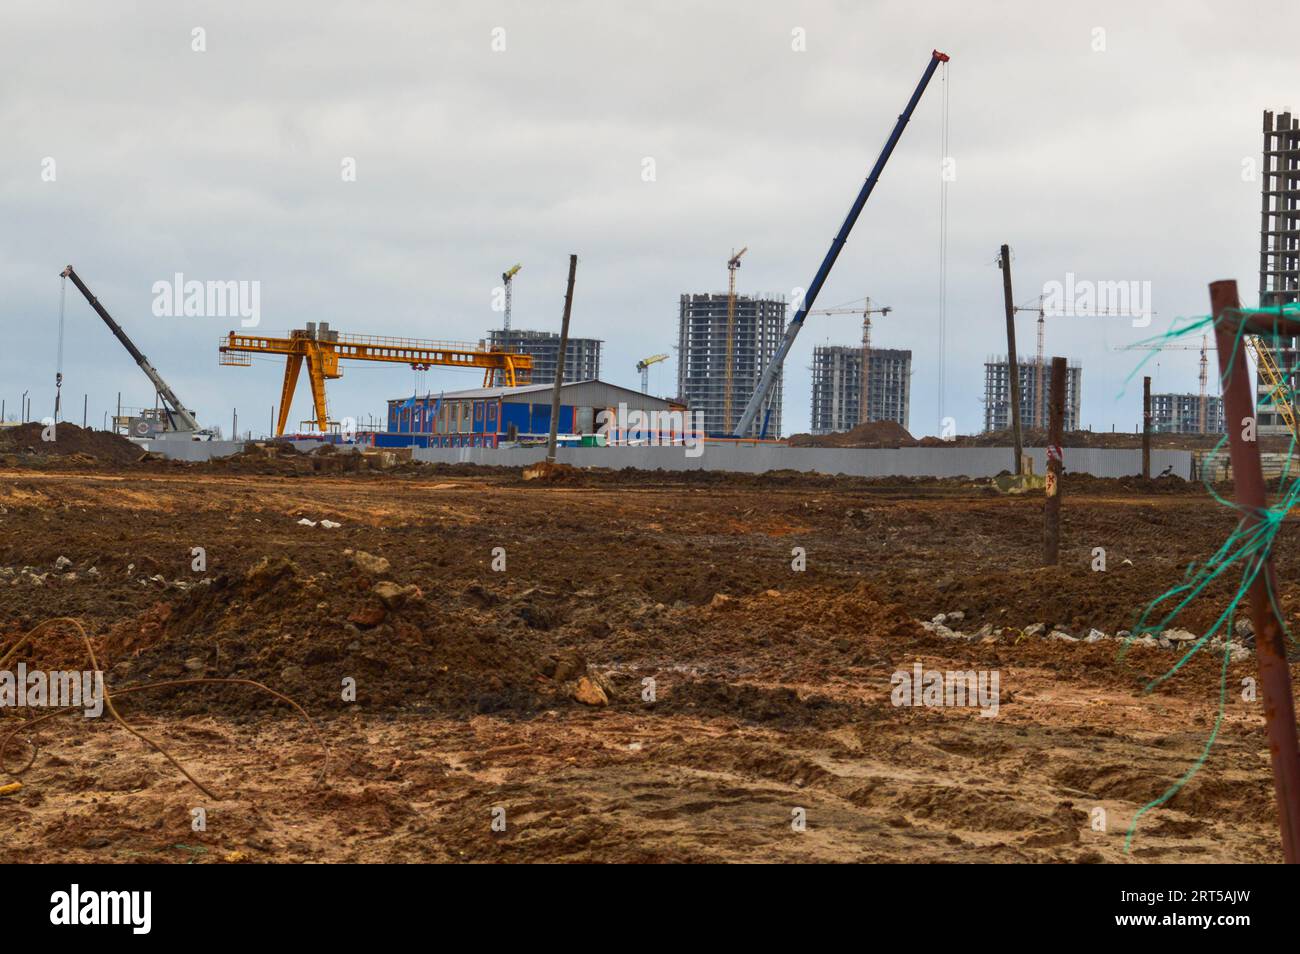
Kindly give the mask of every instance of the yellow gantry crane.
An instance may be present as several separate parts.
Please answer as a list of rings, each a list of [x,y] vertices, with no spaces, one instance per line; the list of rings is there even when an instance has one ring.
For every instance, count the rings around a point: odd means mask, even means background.
[[[286,363],[276,431],[277,437],[284,433],[299,374],[305,361],[313,399],[315,422],[320,431],[327,432],[331,423],[327,417],[325,381],[342,377],[339,359],[371,361],[406,364],[416,370],[426,370],[433,366],[479,368],[484,370],[484,387],[491,386],[497,374],[508,388],[528,383],[531,376],[532,356],[497,350],[485,350],[464,342],[441,342],[378,336],[345,335],[330,329],[327,323],[308,323],[307,328],[291,330],[287,338],[231,332],[221,342],[219,364],[234,366],[250,366],[254,354],[285,355]]]
[[[727,307],[726,352],[724,410],[723,420],[725,429],[729,431],[732,427],[734,344],[736,287],[736,272],[740,266],[740,260],[747,250],[747,245],[728,260],[729,286]]]

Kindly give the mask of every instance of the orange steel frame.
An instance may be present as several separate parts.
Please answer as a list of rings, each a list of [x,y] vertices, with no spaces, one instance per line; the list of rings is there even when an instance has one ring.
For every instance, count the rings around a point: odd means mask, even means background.
[[[325,381],[343,376],[339,366],[340,359],[375,361],[406,364],[420,371],[435,365],[484,369],[484,387],[491,386],[498,374],[508,388],[527,383],[531,379],[532,359],[529,355],[500,351],[482,351],[466,343],[424,341],[415,339],[337,334],[333,339],[320,339],[304,330],[294,330],[286,337],[243,334],[231,331],[219,347],[222,364],[241,366],[250,361],[242,355],[261,354],[285,355],[286,363],[277,423],[277,436],[283,435],[301,368],[306,364],[312,395],[316,425],[323,432],[328,430]]]

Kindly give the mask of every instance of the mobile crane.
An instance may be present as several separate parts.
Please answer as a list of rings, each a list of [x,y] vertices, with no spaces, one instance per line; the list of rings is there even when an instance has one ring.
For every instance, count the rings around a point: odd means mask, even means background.
[[[161,403],[160,422],[164,431],[182,433],[189,432],[194,439],[210,439],[213,433],[202,428],[191,411],[185,407],[172,389],[162,378],[158,371],[132,341],[76,273],[72,265],[68,265],[60,274],[62,278],[71,280],[96,313],[128,352],[152,383]],[[143,414],[132,426],[132,436],[139,437],[149,436],[153,429],[153,424],[149,416]]]
[[[846,241],[914,111],[938,66],[949,61],[949,55],[934,50],[921,79],[896,124],[832,243],[772,359],[764,368],[760,380],[741,415],[734,434],[738,438],[747,437],[761,409],[764,414],[759,434],[760,439],[766,435],[776,378],[803,324]]]

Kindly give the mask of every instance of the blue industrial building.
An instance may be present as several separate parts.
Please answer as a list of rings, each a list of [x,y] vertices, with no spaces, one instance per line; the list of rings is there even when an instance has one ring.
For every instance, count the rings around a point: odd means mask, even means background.
[[[515,387],[489,387],[414,396],[388,400],[387,432],[374,434],[374,446],[462,447],[496,447],[514,443],[527,444],[545,441],[549,434],[553,384],[534,384]],[[683,405],[597,380],[567,383],[561,386],[561,402],[557,432],[565,444],[597,443],[596,434],[605,435],[612,444],[627,437],[619,428],[601,427],[601,411],[657,412],[657,426],[652,436],[643,428],[637,431],[637,438],[666,442],[681,442],[683,425],[662,412],[684,412]]]

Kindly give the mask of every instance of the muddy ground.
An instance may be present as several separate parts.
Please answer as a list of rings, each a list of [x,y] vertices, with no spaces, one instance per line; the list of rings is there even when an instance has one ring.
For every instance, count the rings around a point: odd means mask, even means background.
[[[24,787],[0,800],[0,861],[650,861],[1255,862],[1280,860],[1261,707],[1241,697],[1254,657],[1231,662],[1223,722],[1207,765],[1175,797],[1142,816],[1128,854],[1124,836],[1136,812],[1192,767],[1216,724],[1222,655],[1202,654],[1152,692],[1145,687],[1181,656],[1167,648],[1043,638],[1132,629],[1147,602],[1178,583],[1232,531],[1233,517],[1199,487],[1067,477],[1061,566],[1040,568],[1043,497],[1002,497],[975,483],[794,478],[582,474],[547,486],[510,472],[406,466],[391,474],[145,463],[0,470],[0,658],[43,619],[74,616],[88,629],[123,718],[180,760],[210,795],[110,719],[68,715],[26,728],[32,710],[3,710],[0,733],[14,733],[3,762]],[[998,673],[999,708],[893,706],[891,676],[922,668]],[[86,668],[81,644],[67,627],[46,631],[11,657],[33,668]],[[231,677],[257,681],[305,706],[329,748],[286,705],[244,683],[122,691],[165,680]],[[1297,607],[1296,528],[1286,523],[1277,554],[1285,607]],[[1231,586],[1194,605],[1178,625],[1201,627],[1217,617]],[[975,640],[920,625],[943,612],[946,626]],[[206,810],[206,832],[192,828],[196,808]],[[1092,570],[1096,547],[1105,549],[1106,570]]]

